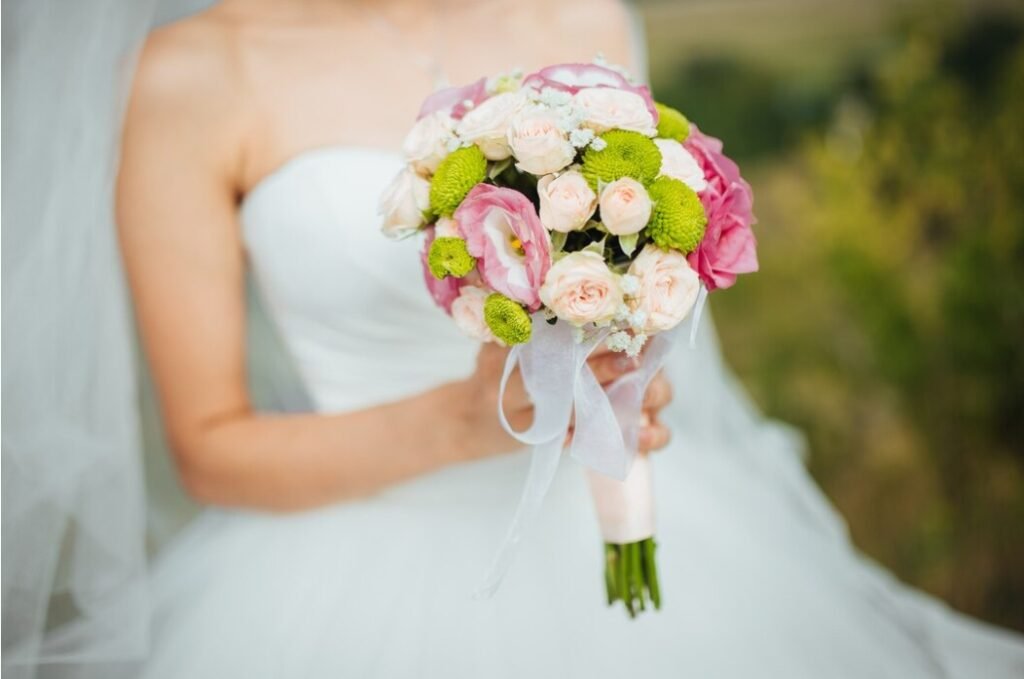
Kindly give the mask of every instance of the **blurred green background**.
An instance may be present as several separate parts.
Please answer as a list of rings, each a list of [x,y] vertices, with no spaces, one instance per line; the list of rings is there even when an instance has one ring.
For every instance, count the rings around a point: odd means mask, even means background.
[[[762,271],[712,299],[726,355],[765,413],[803,428],[810,441],[809,468],[847,519],[857,546],[908,582],[943,597],[958,609],[1024,631],[1024,13],[1020,3],[942,3],[726,0],[703,2],[641,1],[651,52],[651,76],[656,97],[681,109],[706,131],[722,138],[754,188]]]

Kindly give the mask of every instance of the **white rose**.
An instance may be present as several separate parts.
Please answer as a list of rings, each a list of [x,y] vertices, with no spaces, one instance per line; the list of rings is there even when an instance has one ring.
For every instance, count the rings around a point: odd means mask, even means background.
[[[554,173],[564,168],[571,163],[575,156],[576,150],[569,141],[566,133],[560,128],[558,119],[551,113],[539,110],[517,115],[508,129],[508,142],[517,161],[516,167],[521,171],[539,175]]]
[[[548,272],[539,293],[541,301],[561,319],[578,326],[589,322],[604,323],[612,320],[623,302],[623,295],[618,278],[607,266],[602,256],[594,252],[582,251],[569,254],[556,262]]]
[[[574,170],[558,175],[546,175],[538,181],[538,190],[540,207],[539,212],[541,222],[549,231],[568,232],[582,228],[594,213],[597,205],[597,196],[583,176]]]
[[[643,97],[633,92],[608,87],[585,88],[576,93],[573,102],[580,111],[583,118],[583,125],[599,133],[614,129],[620,129],[634,131],[650,136],[656,133],[655,121]]]
[[[639,280],[639,288],[633,296],[629,306],[634,311],[641,311],[645,318],[643,330],[648,333],[666,331],[678,325],[692,309],[699,293],[699,278],[687,262],[686,257],[676,250],[664,251],[653,245],[647,245],[632,263],[628,272]]]
[[[448,155],[449,141],[454,137],[455,122],[446,112],[437,111],[417,121],[403,142],[402,149],[405,157],[417,172],[424,174],[434,173],[441,161]]]
[[[460,290],[459,295],[451,304],[451,315],[457,327],[466,335],[481,342],[497,341],[485,320],[484,313],[484,305],[490,292],[482,288],[470,285],[465,285]]]
[[[378,214],[383,217],[382,230],[385,235],[394,239],[405,237],[420,229],[424,223],[424,214],[430,207],[429,195],[430,183],[410,169],[406,168],[397,174],[381,196],[378,205]]]
[[[650,218],[652,207],[650,198],[643,186],[636,180],[628,177],[624,177],[605,186],[601,193],[600,199],[601,221],[612,235],[630,235],[638,232],[646,226]]]
[[[508,138],[508,130],[512,120],[524,107],[526,100],[521,91],[500,93],[486,100],[468,112],[457,124],[456,131],[461,138],[478,145],[486,158],[496,161],[507,159],[512,153]]]
[[[680,142],[669,139],[654,139],[662,155],[661,175],[673,178],[683,182],[696,192],[703,191],[707,186],[703,171],[694,157]]]

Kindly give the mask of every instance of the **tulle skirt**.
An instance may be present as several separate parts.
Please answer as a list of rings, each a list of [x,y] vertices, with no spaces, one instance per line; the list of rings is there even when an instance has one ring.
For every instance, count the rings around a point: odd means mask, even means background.
[[[527,455],[521,454],[451,468],[366,499],[290,516],[208,510],[160,556],[152,580],[155,613],[152,654],[132,675],[153,679],[248,677],[445,677],[724,677],[991,678],[1024,676],[1024,643],[1015,635],[966,619],[935,600],[908,589],[853,551],[842,524],[809,478],[783,430],[763,437],[763,454],[754,456],[691,441],[674,444],[655,456],[659,557],[664,606],[630,621],[621,607],[608,608],[604,601],[602,545],[582,471],[571,459],[564,460],[540,521],[529,533],[503,586],[491,600],[471,597],[504,531],[525,474]]]

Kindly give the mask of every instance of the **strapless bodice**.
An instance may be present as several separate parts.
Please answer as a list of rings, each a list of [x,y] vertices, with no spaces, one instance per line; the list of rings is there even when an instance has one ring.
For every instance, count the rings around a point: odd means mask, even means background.
[[[419,258],[420,238],[393,242],[381,235],[376,208],[378,196],[403,163],[397,154],[375,148],[324,147],[300,154],[268,176],[249,192],[240,208],[243,236],[253,272],[269,312],[316,407],[322,411],[354,410],[418,393],[444,382],[470,374],[478,345],[460,334],[448,317],[434,305],[424,285]]]

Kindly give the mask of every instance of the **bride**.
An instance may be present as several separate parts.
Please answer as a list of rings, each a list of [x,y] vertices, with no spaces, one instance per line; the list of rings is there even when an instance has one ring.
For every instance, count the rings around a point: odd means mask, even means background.
[[[117,231],[139,329],[180,483],[208,509],[161,550],[143,584],[95,610],[113,625],[142,610],[151,636],[142,660],[129,660],[106,628],[51,633],[35,650],[44,675],[177,677],[614,677],[1010,677],[1024,674],[1024,643],[1012,635],[972,621],[901,585],[855,552],[839,519],[802,468],[798,437],[753,412],[721,361],[710,324],[702,326],[695,350],[679,349],[648,392],[641,448],[654,451],[665,608],[634,621],[602,604],[600,540],[581,470],[567,459],[507,578],[493,600],[470,598],[514,506],[528,460],[501,428],[494,410],[504,353],[491,345],[479,350],[433,307],[419,277],[417,244],[386,242],[377,231],[376,197],[401,165],[400,142],[422,100],[442,81],[461,83],[517,66],[530,70],[552,63],[589,60],[597,52],[642,74],[644,46],[628,8],[612,1],[474,2],[225,0],[153,32],[141,51],[125,119],[116,192]],[[307,414],[258,411],[247,385],[244,276],[250,270],[310,403]],[[120,485],[108,485],[104,530],[132,534],[142,519],[109,506]],[[636,367],[617,354],[590,359],[603,384]],[[520,425],[531,419],[529,398],[515,385],[505,405]]]

